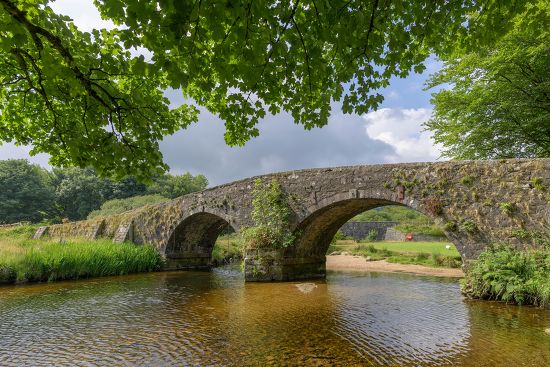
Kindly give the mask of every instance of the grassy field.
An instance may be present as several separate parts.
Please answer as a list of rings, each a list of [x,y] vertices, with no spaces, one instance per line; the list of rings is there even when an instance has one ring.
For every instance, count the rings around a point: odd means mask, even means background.
[[[375,248],[381,250],[386,249],[392,251],[403,253],[419,253],[424,252],[431,253],[436,252],[442,255],[453,256],[461,256],[453,244],[449,242],[415,242],[411,241],[401,242],[394,242],[385,241],[381,242],[359,243],[362,245],[371,245]],[[344,251],[344,249],[357,247],[358,243],[351,240],[341,240],[337,242],[336,246],[340,251]],[[449,249],[445,248],[450,245]]]
[[[35,226],[20,226],[8,228],[0,228],[0,283],[9,283],[33,281],[49,281],[125,274],[158,270],[162,267],[163,260],[158,252],[152,246],[139,246],[127,243],[121,244],[115,244],[108,240],[98,240],[72,239],[68,242],[63,242],[51,240],[34,240],[30,239],[36,228]]]
[[[454,246],[448,242],[368,242],[358,243],[351,240],[339,240],[330,246],[328,253],[339,252],[347,252],[351,254],[361,255],[371,260],[386,260],[390,262],[406,264],[416,264],[435,267],[447,267],[456,268],[461,266],[461,262],[460,255]],[[450,245],[450,248],[445,248]]]

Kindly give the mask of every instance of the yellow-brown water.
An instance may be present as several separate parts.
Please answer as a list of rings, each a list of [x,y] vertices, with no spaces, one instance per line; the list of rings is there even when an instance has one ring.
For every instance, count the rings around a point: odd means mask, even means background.
[[[82,281],[0,288],[0,366],[285,366],[550,366],[550,336],[543,331],[550,326],[550,311],[527,307],[508,306],[500,303],[465,301],[460,295],[458,282],[417,276],[368,273],[330,273],[325,282],[245,284],[239,272],[229,269],[218,269],[212,272],[159,273]]]

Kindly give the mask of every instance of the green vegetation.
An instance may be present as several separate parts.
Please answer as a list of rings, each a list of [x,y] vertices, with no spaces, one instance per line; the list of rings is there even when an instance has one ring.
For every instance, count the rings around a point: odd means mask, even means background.
[[[72,220],[83,220],[93,211],[99,209],[101,205],[107,201],[117,199],[125,199],[137,196],[154,195],[170,199],[196,191],[204,190],[209,183],[204,175],[193,176],[188,173],[176,176],[167,174],[154,177],[149,185],[138,182],[134,176],[126,177],[118,181],[100,178],[93,169],[67,168],[55,168],[50,172],[36,165],[31,165],[27,160],[6,160],[0,162],[0,185],[2,189],[0,193],[0,224],[26,221],[37,222],[41,221],[60,222],[63,217]],[[133,208],[141,202],[145,204],[161,201],[154,199],[150,202],[147,198],[124,201],[117,201],[108,204],[107,211],[115,213],[127,210],[129,207]],[[114,207],[120,204],[120,208]]]
[[[531,304],[541,306],[550,306],[550,252],[546,250],[533,250],[523,251],[505,246],[496,246],[483,252],[469,269],[462,283],[462,292],[468,296],[474,298],[503,301],[520,304]]]
[[[367,257],[371,260],[384,260],[391,262],[406,264],[415,264],[436,267],[448,267],[457,268],[462,265],[460,255],[454,246],[447,242],[378,242],[366,244],[362,243],[356,244],[351,241],[340,240],[330,246],[328,253],[337,252],[346,252]],[[446,248],[449,244],[451,248]]]
[[[535,0],[517,1],[363,1],[294,2],[270,0],[220,2],[207,0],[196,2],[107,0],[94,2],[104,18],[112,20],[118,28],[82,32],[68,17],[55,13],[49,5],[52,0],[0,0],[0,106],[0,140],[33,145],[33,153],[45,152],[51,156],[50,163],[55,166],[92,166],[103,175],[153,177],[167,169],[157,141],[197,121],[198,109],[191,103],[172,108],[163,93],[169,87],[182,91],[186,100],[204,107],[225,121],[227,144],[241,145],[259,133],[256,123],[268,113],[289,112],[295,121],[309,129],[326,125],[334,102],[341,101],[343,112],[362,114],[378,108],[384,101],[379,89],[387,86],[391,78],[425,70],[425,61],[432,53],[442,58],[453,57],[460,51],[472,51],[495,43],[514,26],[544,31],[547,21],[534,6]],[[536,51],[533,56],[520,54],[517,59],[547,60],[546,55]],[[528,10],[523,23],[511,23],[515,15]],[[149,50],[151,58],[131,53],[132,49]]]
[[[144,195],[142,196],[137,196],[124,199],[115,199],[104,202],[99,210],[93,210],[88,216],[88,220],[99,216],[104,216],[118,214],[137,208],[147,205],[162,203],[171,200],[159,195]]]
[[[239,260],[243,259],[243,248],[244,244],[241,236],[237,234],[229,234],[218,237],[218,238],[212,252],[212,259],[215,264],[227,264]]]
[[[140,246],[128,243],[120,244],[115,244],[108,240],[93,240],[73,239],[67,242],[29,239],[36,230],[36,226],[18,226],[0,229],[0,283],[48,281],[83,278],[144,272],[159,270],[162,266],[162,256],[151,246]]]
[[[258,178],[254,184],[252,206],[252,219],[254,223],[254,227],[243,228],[241,232],[246,248],[284,248],[292,245],[295,239],[295,235],[290,231],[288,223],[291,212],[285,194],[284,194],[278,181],[274,178],[269,184],[265,185]]]
[[[436,225],[432,221],[429,217],[413,209],[402,206],[385,206],[366,211],[352,218],[351,221],[391,221],[396,222],[399,224],[394,228],[403,233],[408,233],[445,237],[444,232]]]
[[[5,223],[13,223],[21,221],[29,221],[34,222],[39,221],[47,217],[52,208],[55,196],[51,179],[47,171],[36,165],[32,165],[24,160],[7,160],[5,161],[0,161],[0,224]]]
[[[365,242],[372,242],[376,241],[378,233],[376,229],[371,229],[368,233],[366,237],[364,239]]]
[[[507,215],[511,215],[514,210],[515,207],[513,203],[507,202],[501,202],[500,204],[499,202],[499,207],[502,212],[503,213]]]
[[[526,1],[525,12],[514,17],[510,15],[512,26],[506,35],[492,44],[483,45],[446,59],[444,68],[435,74],[428,83],[428,87],[448,86],[433,95],[434,116],[425,126],[434,133],[435,142],[443,144],[444,155],[457,159],[487,159],[521,157],[550,157],[550,42],[550,2],[544,0]]]

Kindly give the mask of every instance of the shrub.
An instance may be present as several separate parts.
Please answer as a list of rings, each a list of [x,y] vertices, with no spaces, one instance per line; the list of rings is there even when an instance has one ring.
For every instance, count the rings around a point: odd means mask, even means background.
[[[368,233],[366,237],[364,239],[365,242],[373,242],[377,240],[378,235],[378,231],[375,229],[371,229]]]
[[[254,223],[253,227],[244,228],[241,232],[243,237],[246,248],[283,248],[291,246],[295,242],[296,235],[289,230],[289,221],[291,213],[286,197],[283,192],[278,181],[274,178],[270,184],[264,186],[259,178],[254,183],[252,206],[252,219]]]
[[[472,298],[500,300],[520,304],[532,304],[542,306],[550,306],[550,252],[543,250],[521,251],[512,247],[502,246],[497,246],[483,252],[470,268],[462,282],[462,292]]]

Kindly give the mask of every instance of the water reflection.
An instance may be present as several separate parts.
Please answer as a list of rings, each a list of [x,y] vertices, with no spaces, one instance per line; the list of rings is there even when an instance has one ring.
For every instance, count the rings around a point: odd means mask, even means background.
[[[0,288],[0,366],[38,365],[73,366],[109,365],[113,366],[144,365],[227,366],[304,365],[311,366],[338,365],[377,366],[550,366],[550,338],[541,331],[550,326],[550,311],[491,303],[462,301],[456,281],[392,274],[331,273],[327,280],[303,284],[295,283],[245,284],[239,272],[229,269],[219,269],[210,273],[159,273],[85,281]]]

